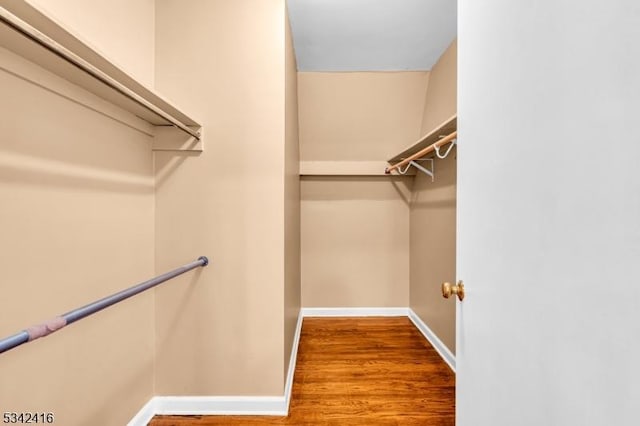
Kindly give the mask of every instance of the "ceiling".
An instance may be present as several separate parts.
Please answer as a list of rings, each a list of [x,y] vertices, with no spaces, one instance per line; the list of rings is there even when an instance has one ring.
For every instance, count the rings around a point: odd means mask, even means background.
[[[299,71],[384,71],[429,70],[457,35],[457,0],[288,0],[288,8]]]

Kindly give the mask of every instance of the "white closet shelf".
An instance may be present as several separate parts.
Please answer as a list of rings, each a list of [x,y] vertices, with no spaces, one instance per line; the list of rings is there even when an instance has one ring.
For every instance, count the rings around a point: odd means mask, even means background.
[[[385,172],[389,164],[398,163],[407,158],[408,158],[435,143],[442,140],[443,143],[456,137],[452,134],[457,130],[457,114],[449,118],[398,154],[386,161],[301,161],[299,175],[305,176],[398,176],[397,172],[389,174]],[[416,175],[416,168],[426,170],[419,164],[416,165],[413,161],[414,166],[405,169],[401,175]],[[433,177],[432,170],[425,172]]]
[[[156,126],[174,126],[191,135],[196,143],[199,138],[202,125],[158,94],[128,74],[71,31],[25,0],[0,0],[0,45],[53,73]],[[16,27],[10,20],[24,24],[33,31],[31,37]],[[53,42],[56,51],[44,45]],[[66,52],[71,54],[72,60],[59,53]],[[81,66],[73,61],[81,62]]]
[[[423,136],[415,142],[398,154],[389,159],[388,164],[396,163],[402,160],[439,141],[439,140],[457,130],[457,113],[436,127],[431,131]]]
[[[386,161],[300,161],[300,176],[385,176],[384,170],[387,165]],[[411,172],[415,175],[415,170]]]

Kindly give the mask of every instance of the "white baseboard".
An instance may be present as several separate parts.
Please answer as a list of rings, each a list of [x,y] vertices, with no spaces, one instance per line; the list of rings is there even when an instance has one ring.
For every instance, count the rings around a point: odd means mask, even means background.
[[[441,357],[449,366],[455,374],[456,369],[456,362],[455,357],[442,341],[437,336],[420,318],[411,308],[408,308],[408,317],[431,344]]]
[[[127,424],[127,426],[147,426],[157,412],[156,407],[156,397],[152,397],[142,408]]]
[[[157,396],[152,398],[136,415],[126,426],[146,426],[154,415],[265,415],[284,416],[288,415],[302,325],[304,317],[358,317],[379,316],[394,317],[407,316],[431,344],[451,369],[455,372],[455,358],[451,352],[418,316],[413,310],[407,307],[384,307],[380,308],[301,308],[297,321],[283,396]]]
[[[298,317],[292,345],[289,366],[287,374],[284,392],[286,411],[285,415],[288,414],[291,398],[295,370],[299,345],[302,326],[303,320],[303,313],[301,308]]]
[[[409,315],[409,308],[405,307],[366,307],[344,308],[324,308],[308,307],[301,309],[303,317],[357,317],[380,316],[393,317]]]
[[[286,416],[288,413],[292,389],[303,318],[302,310],[298,316],[291,352],[284,393],[282,396],[157,396],[152,398],[136,415],[126,426],[146,426],[154,415],[263,415]]]
[[[161,396],[155,397],[156,403],[156,415],[262,415],[287,416],[286,398],[284,396]]]

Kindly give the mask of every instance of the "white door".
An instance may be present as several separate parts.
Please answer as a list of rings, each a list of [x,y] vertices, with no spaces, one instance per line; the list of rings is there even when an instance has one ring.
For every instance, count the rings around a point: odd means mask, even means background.
[[[546,0],[531,2],[504,0],[459,0],[458,123],[458,279],[464,280],[467,294],[464,302],[458,302],[457,335],[457,426],[640,426],[640,1]]]

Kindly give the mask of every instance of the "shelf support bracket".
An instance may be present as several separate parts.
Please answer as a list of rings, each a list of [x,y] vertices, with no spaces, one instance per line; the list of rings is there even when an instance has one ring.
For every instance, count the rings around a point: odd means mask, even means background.
[[[428,161],[430,162],[431,170],[428,169],[423,166],[415,161],[416,160],[411,160],[409,164],[426,174],[431,177],[432,183],[434,180],[434,163],[433,159],[423,159],[418,161]]]

